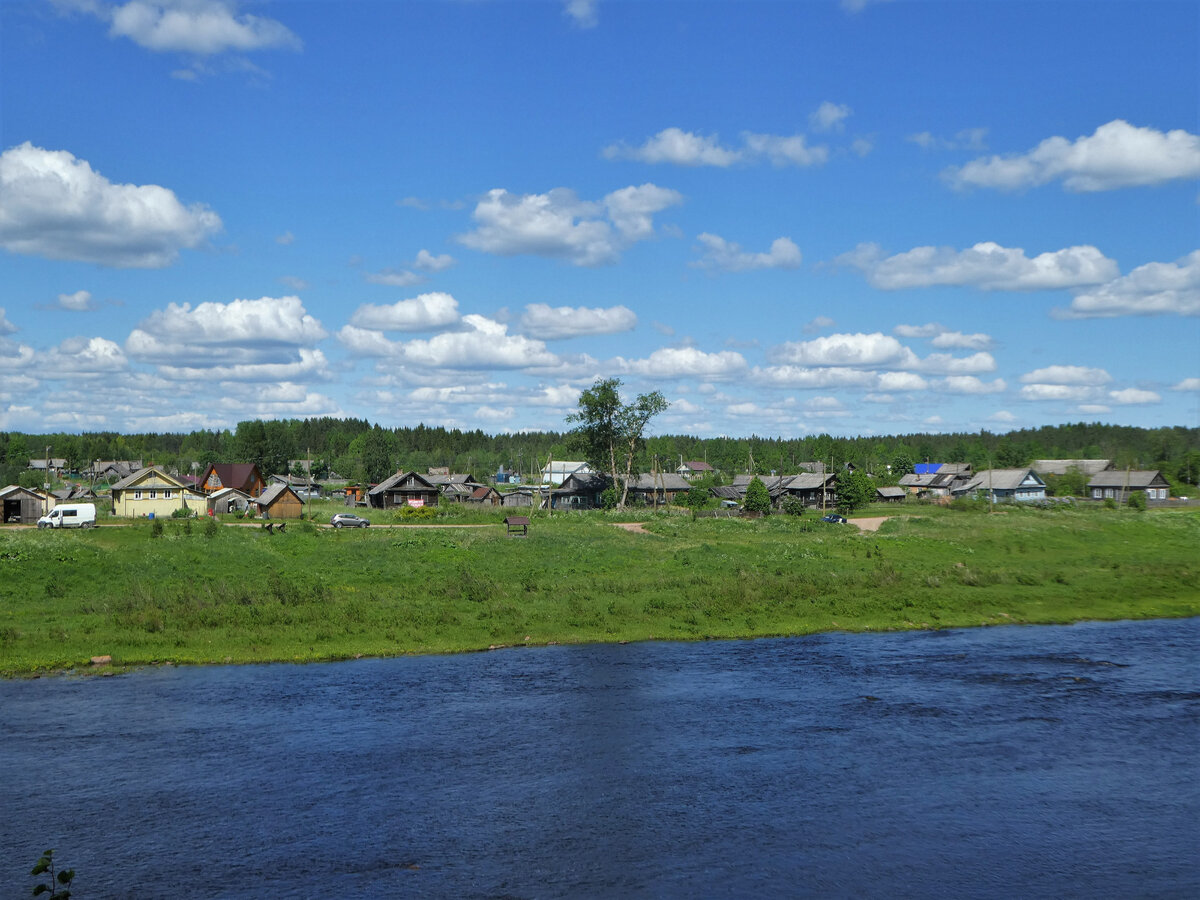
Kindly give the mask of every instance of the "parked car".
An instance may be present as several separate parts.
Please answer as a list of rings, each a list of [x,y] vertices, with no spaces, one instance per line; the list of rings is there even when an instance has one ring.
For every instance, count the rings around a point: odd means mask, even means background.
[[[331,518],[331,524],[334,528],[351,527],[367,527],[371,524],[369,520],[352,513],[336,513]]]
[[[848,522],[847,518],[843,516],[835,514],[832,514],[822,517],[821,521],[834,524],[847,524]]]

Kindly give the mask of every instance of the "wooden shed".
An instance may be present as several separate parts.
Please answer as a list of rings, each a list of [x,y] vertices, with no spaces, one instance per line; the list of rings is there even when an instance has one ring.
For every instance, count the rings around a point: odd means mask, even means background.
[[[0,523],[36,524],[38,519],[43,515],[45,504],[45,498],[33,490],[15,485],[11,485],[0,490]]]
[[[302,500],[288,484],[276,483],[270,487],[254,500],[260,516],[273,519],[302,519],[304,506]]]

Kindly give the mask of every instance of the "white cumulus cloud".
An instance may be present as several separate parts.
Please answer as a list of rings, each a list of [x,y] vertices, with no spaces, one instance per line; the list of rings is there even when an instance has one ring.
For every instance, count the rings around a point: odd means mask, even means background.
[[[774,240],[767,252],[744,252],[739,244],[730,242],[715,234],[703,233],[697,237],[703,248],[703,256],[692,265],[707,269],[733,272],[776,268],[795,269],[801,265],[802,257],[800,249],[790,238],[781,237]]]
[[[564,259],[575,265],[595,266],[614,262],[628,245],[653,235],[652,214],[682,202],[682,194],[650,184],[625,188],[607,195],[601,203],[581,201],[571,189],[557,188],[545,194],[514,195],[503,189],[493,189],[478,203],[473,213],[477,228],[457,239],[466,246],[485,252],[504,255],[530,254]]]
[[[715,353],[708,353],[692,347],[677,348],[663,348],[653,351],[647,358],[628,360],[618,357],[616,361],[624,371],[644,376],[666,378],[685,377],[720,378],[734,375],[746,370],[746,361],[742,355],[734,351],[722,351]]]
[[[4,307],[0,307],[0,336],[14,333],[18,330],[16,326],[11,323],[6,317],[6,312]]]
[[[360,306],[351,316],[350,325],[358,328],[385,331],[413,332],[431,330],[454,324],[459,320],[458,303],[452,295],[440,292],[432,292],[384,306],[367,304]]]
[[[532,337],[544,340],[554,340],[586,335],[612,334],[630,331],[636,326],[637,316],[633,311],[622,305],[606,308],[568,307],[551,307],[546,304],[528,304],[520,321],[523,332]]]
[[[625,144],[615,144],[605,148],[602,155],[610,159],[630,159],[652,164],[663,163],[685,166],[708,166],[727,167],[740,160],[741,154],[737,151],[721,146],[717,135],[701,135],[675,127],[669,127],[653,136],[640,146],[632,147]]]
[[[1028,384],[1034,383],[1060,385],[1085,385],[1096,386],[1111,382],[1111,376],[1103,369],[1069,365],[1053,365],[1021,375],[1020,382]]]
[[[92,296],[87,290],[81,290],[68,294],[64,293],[57,296],[57,306],[60,308],[73,311],[87,311],[95,308]]]
[[[846,105],[825,101],[809,116],[810,126],[812,130],[821,132],[840,131],[844,129],[844,122],[852,113],[851,108]]]
[[[1014,190],[1061,180],[1067,190],[1079,192],[1101,191],[1133,186],[1155,185],[1176,179],[1200,177],[1200,137],[1182,130],[1162,131],[1146,127],[1138,127],[1119,119],[1102,125],[1090,136],[1082,136],[1073,141],[1057,136],[1046,139],[1025,154],[980,158],[961,167],[947,169],[942,176],[955,188],[981,187]]]
[[[923,246],[887,258],[875,244],[860,244],[855,250],[837,257],[835,262],[860,269],[871,285],[882,290],[894,290],[938,286],[971,286],[983,290],[1026,291],[1071,288],[1107,282],[1119,274],[1116,262],[1106,257],[1095,247],[1084,245],[1044,253],[1029,259],[1022,248],[1006,248],[992,242],[982,242],[962,251],[947,247]]]
[[[196,247],[221,228],[221,221],[215,212],[200,203],[185,207],[171,190],[157,185],[114,184],[67,151],[48,151],[26,142],[0,154],[0,247],[16,253],[38,255],[52,259],[81,261],[122,268],[158,268],[174,263],[180,249]]]
[[[1068,310],[1061,313],[1064,318],[1112,317],[1126,315],[1174,315],[1193,316],[1200,315],[1200,249],[1173,263],[1148,263],[1093,289],[1083,291],[1075,295]]]
[[[113,4],[97,2],[75,4],[110,24],[109,36],[127,38],[148,50],[159,52],[180,52],[201,56],[206,56],[231,51],[243,52],[271,48],[300,49],[303,43],[291,30],[276,20],[237,11],[239,5],[231,0],[131,0],[131,2]]]
[[[519,335],[508,335],[506,325],[476,314],[462,316],[463,331],[445,332],[429,339],[397,343],[393,346],[396,357],[404,362],[423,368],[479,369],[492,367],[513,369],[556,365],[560,359],[544,347],[544,342]]]
[[[920,363],[913,351],[892,337],[877,333],[837,334],[815,338],[809,341],[784,343],[768,350],[767,356],[772,362],[804,366],[832,366],[914,368]]]
[[[593,28],[598,24],[597,5],[597,0],[564,0],[563,9],[564,15],[568,17],[576,27],[583,29]]]
[[[1152,404],[1161,402],[1161,396],[1154,391],[1132,388],[1111,391],[1107,394],[1112,402],[1121,405],[1141,405]]]

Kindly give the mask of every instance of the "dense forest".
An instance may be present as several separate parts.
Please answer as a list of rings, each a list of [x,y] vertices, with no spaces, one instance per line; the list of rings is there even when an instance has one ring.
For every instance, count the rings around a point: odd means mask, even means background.
[[[63,458],[71,471],[82,471],[95,460],[132,459],[187,474],[212,462],[256,462],[266,474],[287,473],[290,460],[313,459],[315,475],[376,482],[400,468],[421,471],[438,465],[486,479],[503,467],[507,472],[527,473],[541,468],[550,459],[580,459],[580,449],[571,432],[492,434],[424,425],[387,429],[360,419],[315,418],[302,420],[243,421],[233,430],[200,430],[187,433],[120,434],[111,432],[32,434],[0,431],[0,485],[38,478],[26,470],[32,458]],[[673,470],[684,460],[706,460],[727,479],[738,473],[794,472],[798,463],[819,460],[834,468],[848,462],[884,481],[919,462],[969,462],[976,468],[1023,466],[1038,458],[1104,458],[1118,467],[1158,469],[1179,486],[1196,485],[1200,478],[1200,429],[1179,427],[1147,428],[1078,423],[993,434],[989,432],[853,437],[813,436],[804,438],[657,436],[647,438],[638,463],[642,471]]]

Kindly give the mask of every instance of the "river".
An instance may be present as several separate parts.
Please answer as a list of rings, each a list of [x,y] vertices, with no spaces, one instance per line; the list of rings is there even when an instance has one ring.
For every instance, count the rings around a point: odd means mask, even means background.
[[[1200,897],[1200,619],[708,642],[526,648],[448,657],[414,657],[329,664],[147,669],[115,677],[58,677],[0,683],[0,896],[27,896],[34,882],[27,870],[47,846],[76,871],[80,898],[413,896],[418,897],[691,897],[842,896],[935,897]]]

